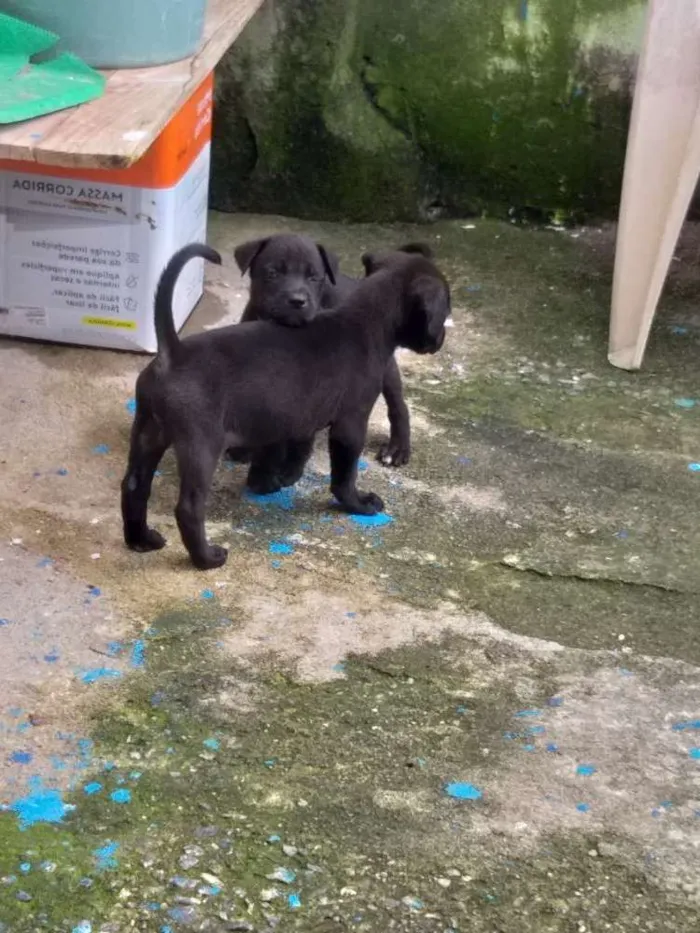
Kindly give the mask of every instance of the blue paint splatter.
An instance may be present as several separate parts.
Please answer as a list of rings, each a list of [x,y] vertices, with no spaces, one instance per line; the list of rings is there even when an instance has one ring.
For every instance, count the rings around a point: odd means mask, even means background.
[[[674,405],[682,409],[688,410],[694,408],[696,404],[696,400],[689,398],[678,398],[674,400]]]
[[[120,678],[123,674],[119,670],[102,667],[85,670],[79,673],[79,677],[82,682],[89,685],[93,684],[102,680],[112,680]]]
[[[98,871],[115,870],[118,866],[118,859],[116,854],[120,846],[118,842],[108,840],[105,844],[94,850],[92,854],[96,864]]]
[[[171,926],[166,924],[166,925],[161,926],[160,929],[159,933],[173,933],[173,930]]]
[[[56,562],[52,558],[48,557],[43,557],[37,561],[36,566],[42,569],[52,566]]]
[[[270,844],[277,843],[281,841],[281,836],[278,834],[273,834],[269,836],[268,837],[266,841]]]
[[[393,517],[384,513],[378,513],[374,515],[351,515],[350,518],[353,523],[362,527],[382,527],[392,523],[394,521]]]
[[[576,770],[576,774],[580,776],[591,776],[597,772],[597,768],[591,764],[582,764],[577,766]]]
[[[528,726],[527,732],[532,735],[540,735],[545,733],[547,731],[543,725],[536,725],[534,726]]]
[[[465,466],[467,465],[471,465],[473,461],[472,458],[460,455],[456,458],[458,463]]]
[[[576,806],[577,811],[584,813],[588,813],[590,810],[590,804],[586,803],[578,803]]]
[[[268,769],[274,768],[278,761],[278,759],[276,758],[270,758],[272,759],[265,760],[264,763],[265,767],[270,768]]]
[[[300,895],[296,893],[290,893],[287,899],[289,908],[293,910],[300,909],[302,905]]]
[[[550,707],[557,708],[561,707],[564,703],[564,698],[560,696],[552,696],[547,701],[547,705]]]
[[[16,800],[10,805],[10,809],[17,814],[20,824],[20,828],[24,830],[38,823],[61,823],[66,814],[74,808],[64,803],[59,792],[54,789],[46,788],[39,777],[30,779],[30,793]]]
[[[271,561],[271,567],[274,569],[281,569],[282,565],[281,561],[277,559]]]
[[[5,618],[0,618],[0,627],[3,627],[8,626],[11,624],[9,619]]]
[[[133,770],[135,771],[130,772],[129,777],[130,780],[134,780],[135,781],[139,780],[142,776],[142,772],[137,770]]]
[[[222,890],[221,886],[217,885],[207,885],[209,886],[204,886],[199,889],[200,893],[206,896],[216,896],[220,894]]]
[[[479,799],[483,796],[481,791],[471,783],[459,782],[452,782],[445,785],[445,794],[456,799],[473,801]]]
[[[350,611],[345,613],[345,617],[349,619],[354,619],[357,617],[357,613],[353,611]]]
[[[97,445],[92,448],[92,453],[95,455],[105,455],[109,453],[110,449],[107,444],[102,443]]]
[[[68,475],[68,470],[65,468],[60,468],[56,470],[56,475],[63,476],[61,477]]]
[[[672,731],[678,732],[691,731],[700,731],[700,719],[695,720],[680,721],[672,725]]]
[[[523,750],[528,752],[532,752],[536,750],[536,746],[532,744],[527,744],[523,746]]]
[[[626,529],[622,529],[615,533],[615,537],[622,540],[625,540],[629,538],[629,533]]]
[[[505,731],[504,734],[504,738],[509,741],[517,739],[521,737],[520,733],[511,731]]]
[[[220,746],[220,740],[214,737],[211,737],[204,740],[202,744],[207,748],[211,750],[215,751],[219,750]]]
[[[468,713],[469,711],[468,707],[464,706],[458,706],[456,709],[456,713],[459,715],[464,715]]]
[[[95,598],[100,597],[102,594],[100,587],[93,585],[88,585],[89,596]]]
[[[466,291],[471,293],[475,293],[480,291],[482,287],[482,286],[478,284],[474,284],[466,287]]]
[[[700,462],[692,462],[688,464],[688,470],[692,472],[696,473],[700,472]]]
[[[689,757],[693,760],[700,760],[700,747],[696,747],[689,749]]]
[[[125,788],[118,788],[110,794],[110,799],[114,802],[120,804],[127,804],[131,802],[131,792]]]
[[[419,911],[424,909],[424,904],[421,899],[414,897],[409,897],[403,898],[403,903],[410,909],[415,911]]]
[[[118,657],[123,652],[124,648],[123,644],[118,641],[110,641],[107,646],[107,652],[110,657]]]
[[[251,503],[262,506],[265,509],[278,508],[284,511],[289,511],[295,509],[295,503],[296,493],[293,487],[288,487],[268,495],[259,495],[248,490],[244,491],[244,498]]]
[[[269,543],[268,549],[271,554],[284,555],[289,555],[294,553],[294,545],[290,543],[282,541],[274,541]]]
[[[538,709],[526,709],[518,711],[514,714],[516,718],[531,718],[538,717],[542,715],[542,711]]]
[[[134,398],[130,398],[125,404],[125,409],[126,407],[127,412],[133,416],[136,412],[136,401]]]
[[[521,21],[526,22],[528,18],[528,0],[521,0],[520,7],[520,17]]]
[[[24,751],[14,751],[10,756],[10,762],[16,764],[21,764],[23,765],[28,764],[32,761],[33,757],[31,753]]]
[[[98,793],[102,790],[103,786],[100,782],[90,782],[83,787],[84,793],[89,796],[92,796]]]
[[[340,662],[332,666],[332,670],[337,673],[346,673],[346,665],[344,662]]]
[[[44,661],[47,663],[54,663],[56,662],[61,658],[57,650],[53,649],[50,653],[44,655]]]
[[[31,867],[31,863],[25,862],[20,864],[19,868],[20,872],[24,874],[28,874],[31,870],[32,866]]]
[[[546,747],[546,751],[551,753],[555,753],[559,751],[558,745],[554,743],[549,743]]]
[[[358,472],[366,472],[369,468],[369,463],[363,459],[359,459],[358,462]]]
[[[72,933],[92,933],[92,924],[86,920],[82,920],[78,925],[73,928]]]
[[[141,668],[145,667],[145,643],[141,638],[133,643],[131,654],[131,666],[134,668]]]
[[[200,595],[202,599],[209,601],[215,599],[215,594],[211,589],[206,589],[201,591]]]

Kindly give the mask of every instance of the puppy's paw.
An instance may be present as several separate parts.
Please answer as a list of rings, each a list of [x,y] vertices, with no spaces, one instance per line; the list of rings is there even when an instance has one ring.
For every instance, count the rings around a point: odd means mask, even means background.
[[[127,541],[127,546],[132,550],[136,552],[143,553],[162,549],[166,544],[166,540],[157,530],[148,528],[145,533],[136,538]]]
[[[217,545],[210,545],[206,552],[200,555],[191,555],[192,561],[195,567],[200,570],[207,570],[219,568],[227,562],[228,550]]]
[[[358,507],[351,510],[356,514],[369,515],[374,515],[384,511],[384,502],[379,496],[371,492],[365,493],[358,492]]]
[[[237,448],[234,447],[226,449],[225,453],[225,459],[231,462],[238,463],[250,463],[252,459],[252,452],[245,448]]]
[[[409,462],[411,454],[410,442],[392,438],[380,448],[377,458],[380,463],[385,466],[399,467],[405,465]]]
[[[256,473],[254,476],[249,473],[246,484],[248,489],[256,495],[268,495],[278,492],[282,487],[280,480],[276,475]]]

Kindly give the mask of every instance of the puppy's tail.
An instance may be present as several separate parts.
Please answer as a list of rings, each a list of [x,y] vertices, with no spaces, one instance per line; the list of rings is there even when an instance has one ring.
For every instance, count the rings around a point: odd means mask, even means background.
[[[200,257],[220,266],[222,260],[219,253],[205,244],[193,243],[181,249],[172,256],[161,275],[156,291],[154,317],[158,358],[163,366],[168,366],[177,352],[180,343],[173,320],[173,296],[178,279],[184,266],[193,258]]]

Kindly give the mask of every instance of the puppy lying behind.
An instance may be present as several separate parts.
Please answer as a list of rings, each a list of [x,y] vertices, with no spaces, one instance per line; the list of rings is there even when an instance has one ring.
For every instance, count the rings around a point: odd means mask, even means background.
[[[206,245],[193,244],[176,253],[161,276],[155,300],[156,357],[138,377],[136,385],[137,408],[132,430],[128,467],[122,483],[122,516],[126,544],[137,552],[162,548],[166,540],[147,524],[147,507],[154,473],[167,447],[174,446],[181,481],[176,517],[181,536],[195,566],[201,569],[217,568],[226,562],[226,549],[207,543],[204,522],[207,497],[217,463],[227,444],[249,448],[262,454],[292,440],[297,446],[297,460],[288,482],[299,480],[317,432],[330,427],[331,492],[346,512],[371,515],[383,510],[383,501],[373,493],[357,491],[357,461],[363,449],[369,416],[382,387],[386,367],[398,345],[422,354],[438,352],[443,343],[451,304],[448,284],[433,263],[421,255],[398,253],[362,257],[369,274],[333,314],[320,315],[303,328],[280,327],[268,322],[253,322],[210,331],[179,340],[174,326],[171,305],[176,280],[185,263],[197,255],[220,264],[220,255]]]
[[[340,273],[338,258],[323,246],[303,236],[283,234],[244,243],[235,249],[234,256],[241,272],[250,274],[250,297],[240,322],[268,320],[287,326],[302,326],[323,311],[332,309],[352,293],[360,281]],[[400,370],[393,356],[387,366],[382,390],[387,406],[391,431],[389,441],[381,446],[377,459],[386,466],[403,466],[410,460],[410,427],[409,412],[404,400]],[[265,493],[275,491],[281,487],[271,470],[262,469],[249,474],[248,485],[254,492]],[[406,252],[419,252],[432,259],[428,247],[411,245],[400,249]],[[235,460],[247,459],[243,450],[231,450],[228,455]]]

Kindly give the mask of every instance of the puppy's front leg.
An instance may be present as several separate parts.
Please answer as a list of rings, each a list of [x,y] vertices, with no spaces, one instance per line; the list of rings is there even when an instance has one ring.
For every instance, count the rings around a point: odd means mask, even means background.
[[[401,466],[407,464],[410,458],[411,451],[410,440],[410,422],[409,413],[403,395],[401,374],[396,360],[393,356],[386,368],[382,390],[388,409],[391,432],[389,441],[380,448],[377,459],[385,466]]]
[[[205,514],[207,498],[215,470],[223,445],[223,437],[220,441],[199,433],[175,444],[175,449],[180,477],[180,493],[175,512],[176,518],[183,542],[195,567],[202,570],[218,568],[226,562],[228,552],[225,548],[207,543],[205,528]]]
[[[148,527],[147,520],[147,510],[154,474],[168,445],[154,421],[139,406],[132,429],[128,465],[121,487],[121,504],[125,544],[131,549],[140,552],[146,552],[163,548],[166,542],[165,538],[157,531]]]
[[[342,508],[350,513],[370,515],[383,511],[384,504],[380,497],[371,492],[361,494],[356,485],[358,460],[364,447],[368,417],[341,420],[331,425],[329,437],[329,449],[331,465],[331,491]]]

